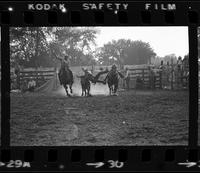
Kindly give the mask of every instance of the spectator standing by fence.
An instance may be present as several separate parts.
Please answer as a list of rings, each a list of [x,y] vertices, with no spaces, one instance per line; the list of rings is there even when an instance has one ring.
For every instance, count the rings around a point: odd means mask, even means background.
[[[182,69],[182,59],[179,55],[177,62],[177,67],[178,71],[181,71]]]
[[[124,80],[125,80],[126,89],[129,90],[130,88],[130,72],[128,68],[128,66],[125,70],[125,76]]]
[[[170,79],[169,81],[170,77],[170,65],[168,61],[167,60],[166,71],[166,75],[168,85],[169,83]]]
[[[21,88],[21,92],[23,92],[23,93],[27,91],[28,89],[28,83],[27,79],[24,79],[22,82]]]
[[[126,88],[125,79],[126,78],[122,78],[122,80],[120,77],[119,84],[120,88],[126,89],[124,88]],[[126,69],[124,69],[124,65],[123,67],[122,65],[120,71],[123,76],[125,77],[126,73]]]
[[[35,80],[31,79],[28,83],[28,91],[33,92],[36,86],[36,84]]]
[[[165,68],[166,84],[165,86],[168,90],[170,87],[170,65],[168,61],[167,60],[167,64]]]
[[[160,66],[159,67],[160,81],[160,88],[165,88],[166,86],[166,76],[165,71],[166,73],[164,63],[162,59]]]
[[[189,57],[187,56],[185,56],[182,62],[183,70],[183,85],[184,87],[188,87],[189,72]]]
[[[151,89],[155,89],[155,73],[152,67],[149,66],[149,88]]]
[[[177,85],[177,88],[180,88],[182,84],[182,65],[183,67],[182,63],[182,59],[179,55],[177,62],[176,67],[177,65],[176,72],[176,79],[177,83],[176,81]]]

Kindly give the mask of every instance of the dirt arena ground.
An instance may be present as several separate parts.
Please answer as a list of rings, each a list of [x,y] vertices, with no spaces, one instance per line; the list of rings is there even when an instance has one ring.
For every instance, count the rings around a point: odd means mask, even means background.
[[[35,93],[19,94],[21,93],[11,93],[11,146],[54,146],[77,145],[163,145],[187,145],[188,137],[188,91],[182,91],[177,92],[173,91],[138,91],[132,90],[130,91],[123,91],[119,92],[119,96],[110,96],[97,94],[92,97],[81,97],[77,95],[70,98],[63,95],[50,95]]]

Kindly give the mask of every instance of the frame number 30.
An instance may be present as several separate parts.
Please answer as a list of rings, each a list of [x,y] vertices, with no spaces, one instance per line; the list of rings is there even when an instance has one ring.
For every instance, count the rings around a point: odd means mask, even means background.
[[[124,166],[124,162],[115,161],[111,160],[109,160],[108,163],[110,163],[110,167],[108,168],[122,168]]]

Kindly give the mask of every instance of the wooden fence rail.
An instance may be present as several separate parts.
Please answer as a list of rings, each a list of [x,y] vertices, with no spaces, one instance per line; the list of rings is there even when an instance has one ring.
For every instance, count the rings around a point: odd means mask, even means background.
[[[12,81],[11,84],[11,88],[15,88],[20,89],[25,85],[27,85],[28,81],[31,79],[35,80],[36,82],[36,86],[39,86],[44,83],[48,80],[52,78],[55,74],[56,71],[54,70],[43,70],[39,69],[39,70],[32,69],[30,70],[19,71],[18,75],[15,77],[11,76]]]
[[[175,70],[170,70],[167,72],[163,70],[159,69],[154,69],[153,72],[153,77],[152,75],[152,71],[150,68],[146,67],[147,68],[129,68],[130,74],[130,83],[129,87],[131,88],[135,88],[136,86],[136,80],[139,76],[142,79],[144,88],[157,88],[162,89],[166,88],[171,89],[177,89],[183,87],[183,86],[187,88],[188,84],[188,81],[186,77],[184,76],[179,72]],[[121,85],[119,86],[123,88],[123,81],[121,81],[120,83]],[[152,83],[153,81],[153,85]]]
[[[172,89],[176,88],[177,84],[180,80],[177,74],[173,71],[171,71],[167,74],[161,70],[159,69],[154,69],[153,76],[152,78],[152,72],[148,66],[144,67],[129,67],[130,75],[130,83],[129,87],[131,88],[135,88],[136,86],[136,81],[139,76],[143,83],[143,88],[153,88],[158,89],[156,88],[162,89],[166,87],[170,89]],[[42,69],[34,70],[36,69],[26,70],[20,71],[18,77],[14,79],[18,86],[20,89],[23,84],[31,79],[33,79],[36,81],[37,85],[38,86],[50,79],[55,75],[56,69],[50,68],[52,69]],[[71,67],[72,72],[75,74],[82,72],[81,67]],[[124,79],[120,79],[120,83],[119,85],[120,89],[125,87],[125,83]],[[99,67],[96,66],[96,70],[98,71]],[[187,80],[183,78],[182,78],[181,80]],[[104,77],[102,76],[104,78],[105,78],[105,74]]]

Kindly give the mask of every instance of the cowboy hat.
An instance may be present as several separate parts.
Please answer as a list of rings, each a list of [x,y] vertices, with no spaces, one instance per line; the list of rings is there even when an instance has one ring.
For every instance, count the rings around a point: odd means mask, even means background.
[[[116,64],[113,64],[111,68],[114,69],[118,68],[117,67]]]

